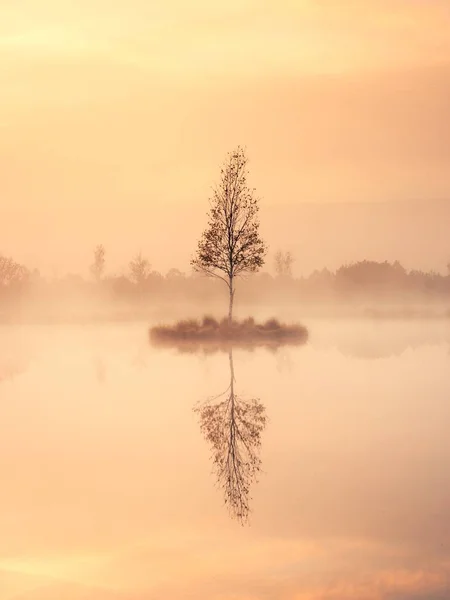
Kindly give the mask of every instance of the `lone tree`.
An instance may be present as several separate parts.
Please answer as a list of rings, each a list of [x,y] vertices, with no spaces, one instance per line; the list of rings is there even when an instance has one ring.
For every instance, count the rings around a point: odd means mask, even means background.
[[[97,245],[94,251],[94,261],[90,268],[91,273],[97,283],[102,279],[104,273],[105,267],[105,247],[101,244]]]
[[[214,189],[210,205],[208,225],[199,242],[196,254],[191,263],[195,271],[220,279],[227,284],[229,292],[229,323],[232,324],[235,287],[235,279],[245,274],[258,271],[264,263],[267,247],[259,235],[258,200],[254,194],[254,190],[247,186],[248,160],[244,149],[239,146],[229,153],[221,169],[221,181]]]

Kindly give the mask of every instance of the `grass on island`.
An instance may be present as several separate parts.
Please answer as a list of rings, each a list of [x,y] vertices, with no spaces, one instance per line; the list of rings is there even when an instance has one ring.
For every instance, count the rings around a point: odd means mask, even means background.
[[[297,324],[289,325],[281,323],[276,319],[272,318],[263,323],[256,323],[253,318],[248,318],[241,321],[234,320],[230,325],[227,318],[219,321],[212,317],[206,316],[201,320],[190,319],[180,321],[172,325],[163,325],[151,328],[149,334],[151,342],[156,345],[171,346],[193,351],[197,348],[202,347],[207,350],[218,350],[227,348],[231,346],[253,348],[262,346],[276,348],[283,345],[300,345],[306,343],[308,338],[308,329],[302,325]]]

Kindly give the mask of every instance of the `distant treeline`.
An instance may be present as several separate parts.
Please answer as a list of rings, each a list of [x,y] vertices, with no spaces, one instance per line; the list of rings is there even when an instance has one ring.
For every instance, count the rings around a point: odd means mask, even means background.
[[[70,274],[57,278],[43,278],[37,270],[31,270],[9,258],[0,256],[0,309],[18,307],[26,302],[55,306],[60,301],[69,301],[88,297],[94,300],[142,304],[175,303],[200,303],[204,305],[223,302],[223,282],[206,278],[193,273],[186,274],[174,268],[165,274],[153,271],[148,260],[139,253],[130,263],[128,274],[112,275],[106,273],[104,248],[100,245],[95,251],[89,277]],[[407,270],[398,262],[378,262],[366,260],[342,266],[335,271],[324,269],[315,271],[307,277],[293,277],[292,272],[293,256],[278,252],[274,260],[275,276],[263,271],[239,281],[239,305],[297,304],[337,302],[372,301],[372,306],[377,303],[418,301],[426,303],[436,300],[450,301],[450,267],[447,275],[416,270]]]

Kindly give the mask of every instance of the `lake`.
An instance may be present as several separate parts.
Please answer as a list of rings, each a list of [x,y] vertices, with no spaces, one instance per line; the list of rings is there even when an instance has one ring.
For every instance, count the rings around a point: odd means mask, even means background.
[[[439,600],[450,597],[450,324],[445,321],[309,321],[309,344],[275,352],[234,350],[232,356],[234,402],[230,405],[230,355],[185,354],[149,346],[146,323],[90,326],[29,326],[0,328],[0,469],[2,480],[0,499],[0,599],[5,600],[146,600],[150,599],[323,600]]]

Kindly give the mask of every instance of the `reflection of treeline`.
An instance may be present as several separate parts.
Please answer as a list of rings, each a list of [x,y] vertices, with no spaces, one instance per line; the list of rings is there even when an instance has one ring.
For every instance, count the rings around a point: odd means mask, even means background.
[[[71,274],[56,278],[45,278],[38,272],[16,262],[12,259],[0,256],[0,303],[4,305],[10,300],[13,304],[20,299],[51,301],[56,302],[60,299],[81,297],[87,294],[102,299],[149,303],[166,301],[214,303],[223,301],[223,290],[219,283],[194,273],[186,274],[174,268],[165,274],[154,271],[146,258],[139,254],[130,262],[128,272],[120,275],[108,274],[105,268],[105,253],[101,246],[95,250],[94,261],[88,278]],[[407,270],[399,263],[364,261],[342,266],[335,271],[317,270],[308,276],[293,277],[290,268],[280,268],[282,258],[278,253],[275,258],[276,276],[265,272],[252,275],[241,282],[240,297],[242,303],[256,305],[260,304],[329,301],[346,301],[362,299],[391,300],[450,298],[450,272],[446,275],[435,272],[425,272],[417,270]]]

